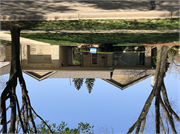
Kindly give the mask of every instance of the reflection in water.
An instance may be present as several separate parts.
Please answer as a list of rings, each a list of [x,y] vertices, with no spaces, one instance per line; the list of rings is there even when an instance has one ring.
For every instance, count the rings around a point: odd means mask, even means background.
[[[22,71],[28,75],[39,81],[49,78],[73,78],[73,82],[76,89],[79,90],[82,86],[84,81],[89,93],[91,93],[95,82],[95,78],[100,78],[109,83],[117,87],[122,90],[152,76],[154,76],[155,81],[152,85],[153,89],[149,97],[146,102],[142,111],[138,119],[128,132],[132,132],[136,127],[136,132],[143,131],[146,117],[152,102],[154,96],[156,100],[155,106],[156,110],[156,132],[160,132],[160,124],[162,128],[162,122],[160,117],[159,110],[160,105],[167,115],[167,119],[170,125],[173,132],[176,133],[176,129],[174,124],[173,117],[179,120],[179,117],[172,109],[167,96],[166,90],[163,79],[168,67],[166,63],[167,59],[167,53],[170,47],[158,47],[156,54],[156,48],[147,46],[143,47],[135,46],[137,47],[116,47],[108,44],[106,49],[103,49],[99,46],[84,46],[80,47],[62,46],[55,46],[31,45],[21,46],[21,51],[20,55],[21,65]],[[1,75],[6,74],[10,72],[10,64],[2,64],[1,69]],[[8,55],[3,55],[1,61],[11,61],[6,57],[12,57]],[[90,47],[97,48],[97,53],[90,53]],[[162,99],[160,93],[160,92],[162,92]],[[3,130],[4,133],[7,130]],[[4,108],[3,111],[4,114]]]
[[[93,78],[86,78],[85,83],[89,93],[91,93],[92,90],[94,85],[95,79]],[[83,84],[83,80],[85,79],[81,78],[73,78],[74,85],[77,90],[79,90]]]
[[[67,46],[31,45],[27,45],[22,47],[21,48],[21,67],[24,73],[40,81],[49,78],[72,78],[76,89],[79,90],[83,83],[83,79],[86,78],[85,83],[87,88],[90,94],[94,84],[95,78],[100,78],[113,85],[123,90],[124,89],[149,77],[155,75],[155,66],[152,59],[154,55],[154,49],[151,49],[151,47],[142,47],[144,46],[131,47],[117,46],[107,45],[106,47],[102,46],[92,46],[97,48],[97,53],[90,53],[90,46],[86,46],[76,47]],[[1,75],[4,74],[9,73],[10,65],[4,66],[1,70]],[[6,58],[3,59],[7,62]],[[5,55],[9,58],[10,56]]]

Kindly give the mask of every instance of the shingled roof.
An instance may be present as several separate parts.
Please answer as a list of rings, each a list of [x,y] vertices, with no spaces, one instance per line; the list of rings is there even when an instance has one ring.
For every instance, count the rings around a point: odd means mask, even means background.
[[[148,69],[144,70],[138,69],[140,70],[128,69],[115,69],[113,72],[112,79],[102,79],[109,83],[123,90],[126,88],[131,86],[135,84],[152,76],[155,75],[155,69]]]
[[[81,71],[55,71],[57,72],[48,77],[49,78],[99,78],[106,79],[110,79],[110,75],[111,71],[91,71],[93,70],[89,71],[84,71],[85,70]]]

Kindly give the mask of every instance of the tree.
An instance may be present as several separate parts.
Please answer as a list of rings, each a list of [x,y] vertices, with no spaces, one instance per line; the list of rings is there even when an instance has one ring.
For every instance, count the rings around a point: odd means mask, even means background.
[[[177,78],[180,78],[180,55],[179,54],[180,48],[176,47],[171,47],[173,48],[169,50],[171,50],[168,54],[168,60],[170,64],[170,65],[168,69],[168,73],[171,75],[172,75]]]
[[[33,132],[37,133],[37,130],[32,114],[34,111],[34,114],[38,117],[49,127],[46,123],[34,110],[31,105],[29,96],[28,95],[28,91],[26,87],[25,81],[23,77],[21,68],[20,63],[20,32],[22,28],[21,27],[17,27],[14,26],[10,27],[11,35],[11,63],[10,76],[8,81],[6,84],[6,86],[1,95],[1,104],[2,116],[1,120],[2,130],[3,133],[15,133],[16,127],[15,129],[15,125],[18,126],[20,121],[20,123],[22,127],[23,133],[27,133],[30,125],[29,118],[31,122],[33,127]],[[21,86],[22,94],[22,106],[20,110],[20,108],[17,96],[16,94],[17,78],[19,79],[19,82]],[[9,107],[11,108],[11,116],[9,121],[7,122],[6,112]],[[10,100],[10,105],[6,110],[6,102],[9,98]],[[16,123],[16,108],[18,112],[18,120]],[[7,124],[10,123],[9,131],[7,131]]]
[[[94,126],[90,126],[89,123],[84,123],[82,122],[78,123],[78,127],[73,129],[70,129],[65,122],[61,121],[60,125],[56,126],[56,124],[54,123],[51,125],[49,125],[51,129],[54,133],[64,133],[69,134],[78,133],[76,134],[84,133],[91,134],[91,128],[95,127]],[[41,133],[51,133],[44,123],[42,122],[38,125],[37,126],[38,132]],[[50,121],[46,121],[47,123]]]
[[[82,78],[74,78],[73,80],[75,88],[78,90],[80,89],[83,84],[83,80],[85,79]]]
[[[89,93],[91,93],[94,83],[95,79],[93,78],[86,78],[85,84],[86,82],[86,86],[88,89]]]
[[[158,46],[157,49],[157,60],[156,67],[155,82],[154,86],[140,114],[138,119],[137,120],[129,129],[128,133],[131,133],[136,127],[136,133],[141,133],[145,130],[144,129],[146,122],[146,117],[150,107],[154,97],[155,99],[155,113],[156,133],[160,133],[160,125],[162,130],[163,130],[164,126],[161,119],[160,110],[160,105],[166,114],[168,121],[174,134],[177,133],[174,123],[173,115],[175,117],[178,122],[180,122],[180,120],[179,116],[175,113],[170,104],[169,101],[164,82],[164,77],[166,70],[166,64],[167,62],[168,50],[171,48],[167,46]],[[162,95],[160,94],[161,92],[162,94]]]
[[[95,126],[90,126],[90,124],[88,123],[84,123],[82,122],[78,123],[78,127],[73,129],[69,129],[71,128],[67,127],[67,123],[66,123],[63,121],[61,121],[61,122],[57,127],[56,123],[51,124],[50,125],[48,120],[47,119],[46,121],[45,119],[46,125],[42,120],[41,123],[36,125],[37,129],[37,132],[40,133],[51,133],[52,130],[53,133],[71,134],[76,133],[78,134],[83,133],[91,134],[91,129]],[[27,133],[33,133],[33,128],[31,125],[30,128]],[[22,128],[21,125],[17,132],[18,134]],[[36,117],[37,116],[33,115],[33,118],[36,119]],[[46,124],[50,127],[48,128]],[[50,130],[51,128],[51,131]]]
[[[146,118],[146,122],[145,133],[149,132],[150,133],[155,133],[154,128],[155,124],[155,120],[154,122],[155,117],[154,106],[151,106],[150,111],[147,116]],[[166,114],[163,110],[161,106],[160,112],[161,120],[163,125],[164,125],[161,130],[161,133],[165,134],[166,133],[172,133],[171,128],[170,130],[170,125],[168,121],[168,118]],[[178,108],[176,104],[177,104],[177,101],[175,100],[170,99],[170,104],[173,109],[178,113]],[[175,128],[178,128],[179,126],[179,125],[178,121],[174,120]]]

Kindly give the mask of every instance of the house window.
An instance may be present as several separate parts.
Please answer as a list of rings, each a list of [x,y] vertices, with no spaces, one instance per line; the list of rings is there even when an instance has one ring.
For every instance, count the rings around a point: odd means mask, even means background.
[[[91,54],[91,65],[98,65],[98,54]]]

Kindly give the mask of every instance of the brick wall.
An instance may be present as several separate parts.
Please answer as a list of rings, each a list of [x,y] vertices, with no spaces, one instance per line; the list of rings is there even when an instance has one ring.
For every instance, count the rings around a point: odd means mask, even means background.
[[[113,54],[107,54],[107,67],[112,67],[113,65]]]
[[[91,54],[89,53],[83,53],[82,56],[83,56],[82,61],[82,66],[87,67],[91,66]]]
[[[107,55],[105,54],[99,54],[98,59],[98,66],[101,67],[106,67],[107,63]]]

